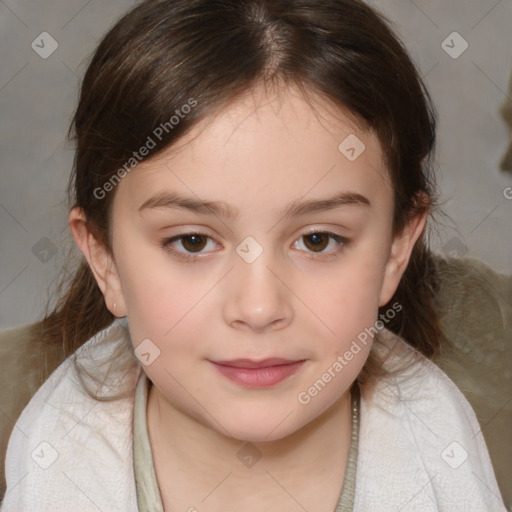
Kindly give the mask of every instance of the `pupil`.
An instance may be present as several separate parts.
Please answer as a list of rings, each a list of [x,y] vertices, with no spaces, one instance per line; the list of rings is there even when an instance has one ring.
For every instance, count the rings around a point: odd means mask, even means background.
[[[189,238],[189,240],[191,240],[193,245],[197,245],[201,240],[200,239],[200,235],[191,235]]]

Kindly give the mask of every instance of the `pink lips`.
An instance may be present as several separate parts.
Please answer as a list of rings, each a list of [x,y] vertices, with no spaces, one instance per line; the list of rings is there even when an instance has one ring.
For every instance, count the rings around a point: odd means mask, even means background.
[[[270,358],[259,361],[255,361],[248,359],[241,359],[226,361],[211,361],[218,371],[233,382],[249,387],[265,387],[272,386],[282,381],[295,373],[303,364],[305,360],[295,361],[278,358]]]

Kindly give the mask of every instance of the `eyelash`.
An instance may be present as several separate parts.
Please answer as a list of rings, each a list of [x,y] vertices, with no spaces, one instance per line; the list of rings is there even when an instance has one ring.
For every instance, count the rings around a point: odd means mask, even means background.
[[[320,253],[310,252],[310,257],[313,259],[321,259],[325,260],[337,257],[346,249],[350,242],[347,238],[328,231],[313,230],[302,234],[297,240],[317,234],[327,235],[329,238],[334,240],[336,244],[336,248],[328,253]],[[197,261],[201,256],[202,252],[192,253],[184,253],[176,250],[171,247],[172,243],[186,238],[190,236],[199,236],[204,237],[217,243],[214,239],[205,233],[197,232],[191,232],[189,233],[183,233],[170,238],[166,238],[161,241],[161,247],[167,250],[185,261],[190,262]]]

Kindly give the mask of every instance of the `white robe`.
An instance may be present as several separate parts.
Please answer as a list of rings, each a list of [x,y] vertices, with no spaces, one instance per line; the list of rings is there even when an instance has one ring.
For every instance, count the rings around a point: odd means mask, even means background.
[[[413,350],[401,339],[384,330],[385,337],[397,344],[389,363],[408,355],[414,356],[414,363],[397,377],[381,380],[373,390],[361,388],[360,424],[354,512],[435,512],[506,512],[479,424],[470,405],[452,381],[430,361]],[[19,418],[10,437],[6,458],[7,489],[0,512],[25,512],[138,511],[133,465],[133,417],[135,388],[141,371],[139,363],[123,374],[112,373],[105,389],[114,382],[128,392],[129,397],[113,402],[103,402],[92,399],[81,387],[71,358],[67,358],[36,393]],[[113,324],[87,342],[78,352],[80,360],[95,366],[119,344],[130,345],[125,320],[116,320]]]

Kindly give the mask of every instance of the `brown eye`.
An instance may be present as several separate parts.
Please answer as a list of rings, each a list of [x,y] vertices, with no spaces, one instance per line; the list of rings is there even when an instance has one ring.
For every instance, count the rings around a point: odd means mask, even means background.
[[[320,252],[324,250],[327,246],[329,242],[329,236],[325,233],[311,233],[313,234],[303,236],[307,248],[315,252]]]
[[[186,235],[181,237],[181,242],[183,246],[187,251],[192,252],[198,252],[205,248],[207,242],[207,238],[203,235],[199,234],[192,234]]]
[[[332,258],[341,254],[350,243],[346,238],[331,232],[313,231],[314,232],[305,233],[294,242],[294,247],[300,250],[308,255],[312,258]]]
[[[218,245],[215,242],[210,236],[202,233],[184,233],[173,237],[164,239],[160,242],[160,246],[183,260],[192,261],[204,256]]]

